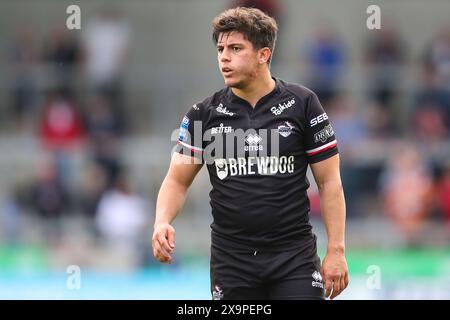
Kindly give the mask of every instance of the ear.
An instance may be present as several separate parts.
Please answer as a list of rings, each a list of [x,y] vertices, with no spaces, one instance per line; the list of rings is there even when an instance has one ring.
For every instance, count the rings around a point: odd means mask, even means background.
[[[259,64],[264,64],[268,62],[270,57],[271,57],[271,52],[270,48],[266,47],[265,47],[258,50],[258,60]]]

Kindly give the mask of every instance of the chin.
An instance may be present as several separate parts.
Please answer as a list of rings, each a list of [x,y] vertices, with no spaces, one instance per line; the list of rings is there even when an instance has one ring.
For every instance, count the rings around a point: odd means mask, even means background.
[[[240,88],[241,86],[241,82],[237,80],[234,79],[224,78],[225,85],[231,88]]]

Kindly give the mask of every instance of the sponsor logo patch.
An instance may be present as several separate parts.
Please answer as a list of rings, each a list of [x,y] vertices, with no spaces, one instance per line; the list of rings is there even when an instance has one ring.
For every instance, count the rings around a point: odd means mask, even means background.
[[[278,157],[274,156],[266,157],[251,157],[245,158],[245,157],[222,159],[215,159],[215,163],[217,175],[220,180],[224,180],[227,176],[244,176],[257,174],[262,175],[289,174],[294,173],[294,156],[284,156]]]
[[[275,115],[280,115],[286,110],[290,108],[295,105],[296,102],[294,98],[292,98],[292,99],[282,103],[280,103],[276,106],[271,107],[271,112]]]
[[[262,142],[263,139],[257,134],[255,133],[250,133],[245,139],[246,144],[247,144],[244,148],[245,151],[254,151],[263,150],[263,146],[259,144]]]
[[[224,126],[223,122],[222,124],[221,122],[219,127],[215,127],[211,128],[211,134],[217,134],[228,133],[232,133],[234,131],[232,127],[230,126]]]
[[[219,178],[220,179],[222,180],[227,177],[228,173],[228,167],[225,159],[215,159],[215,161],[216,171]]]
[[[313,127],[318,124],[328,119],[328,117],[326,113],[324,113],[320,115],[312,119],[311,119],[310,123],[310,127]]]
[[[288,121],[285,121],[284,124],[278,126],[278,131],[281,136],[285,138],[289,136],[292,132],[292,131],[295,127]]]
[[[182,121],[180,126],[179,139],[179,140],[184,142],[187,140],[187,136],[189,124],[190,121],[188,117],[185,116]]]
[[[318,132],[314,134],[314,143],[322,142],[323,143],[329,138],[333,136],[335,134],[331,125],[328,125]]]
[[[225,108],[221,102],[216,108],[216,111],[223,114],[230,116],[234,116],[235,113],[234,112],[230,112],[226,107]]]
[[[323,280],[321,275],[318,271],[314,271],[314,274],[313,272],[312,276],[314,280],[313,282],[312,280],[312,286],[314,287],[318,287],[323,289]]]
[[[214,287],[213,294],[213,300],[222,300],[224,296],[223,294],[223,290],[217,285]]]

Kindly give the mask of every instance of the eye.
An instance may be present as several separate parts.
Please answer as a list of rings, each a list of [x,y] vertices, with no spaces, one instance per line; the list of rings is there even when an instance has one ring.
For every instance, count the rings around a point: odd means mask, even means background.
[[[233,47],[233,52],[235,52],[235,53],[240,51],[242,49],[239,47]]]
[[[223,48],[222,47],[218,47],[217,50],[218,53],[222,53],[223,52]]]

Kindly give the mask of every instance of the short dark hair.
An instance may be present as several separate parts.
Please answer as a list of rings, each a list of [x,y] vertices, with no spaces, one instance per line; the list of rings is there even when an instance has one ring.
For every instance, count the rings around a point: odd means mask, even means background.
[[[251,42],[256,49],[260,49],[266,47],[270,48],[272,55],[274,50],[277,36],[278,27],[275,19],[256,8],[236,7],[223,12],[214,18],[212,23],[213,31],[212,37],[215,44],[217,44],[220,34],[235,31],[243,34],[245,39]],[[270,56],[268,62],[270,62]]]

